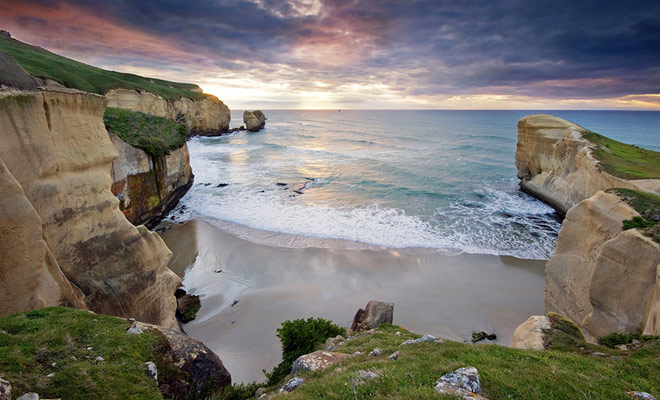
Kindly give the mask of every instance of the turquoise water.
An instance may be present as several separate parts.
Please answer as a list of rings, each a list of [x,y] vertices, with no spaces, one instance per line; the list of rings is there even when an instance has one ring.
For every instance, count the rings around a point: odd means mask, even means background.
[[[532,259],[547,259],[554,249],[561,222],[551,208],[519,191],[514,162],[518,119],[536,112],[526,111],[267,111],[267,128],[259,133],[242,132],[223,137],[194,139],[188,142],[196,182],[173,215],[180,220],[199,218],[223,224],[223,228],[236,231],[244,238],[287,246],[311,246],[313,242],[299,238],[340,239],[373,247],[424,248],[449,254],[461,252],[506,255]],[[660,151],[660,112],[546,111],[618,140]],[[242,112],[233,112],[232,126],[241,125]]]

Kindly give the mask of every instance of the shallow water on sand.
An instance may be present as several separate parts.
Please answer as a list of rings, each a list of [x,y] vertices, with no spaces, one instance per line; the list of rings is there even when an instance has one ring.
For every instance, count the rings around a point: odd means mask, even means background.
[[[263,379],[262,369],[270,370],[279,363],[281,349],[275,332],[282,321],[299,318],[322,317],[349,327],[354,313],[371,299],[394,302],[394,322],[416,332],[460,340],[469,340],[472,331],[497,332],[497,343],[509,344],[514,328],[531,315],[543,313],[544,262],[503,256],[462,254],[457,256],[449,256],[425,249],[350,249],[309,247],[295,248],[256,244],[237,237],[202,221],[191,221],[181,225],[174,225],[161,235],[175,255],[170,267],[184,278],[183,283],[191,293],[201,295],[202,307],[196,319],[183,327],[190,336],[202,341],[220,356],[236,383]]]

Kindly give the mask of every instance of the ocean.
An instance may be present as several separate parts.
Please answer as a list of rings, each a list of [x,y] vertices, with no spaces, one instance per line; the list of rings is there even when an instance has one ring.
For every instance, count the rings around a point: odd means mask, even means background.
[[[374,248],[427,249],[449,255],[464,253],[506,255],[527,259],[547,259],[553,254],[561,221],[553,209],[519,190],[514,159],[516,148],[518,119],[538,111],[440,111],[274,110],[265,112],[268,119],[265,130],[255,133],[241,132],[219,137],[197,137],[188,142],[195,183],[172,215],[176,220],[203,219],[252,242],[288,247],[335,246]],[[660,112],[610,111],[541,111],[561,117],[617,140],[660,151]],[[242,112],[233,111],[232,126],[242,125]]]

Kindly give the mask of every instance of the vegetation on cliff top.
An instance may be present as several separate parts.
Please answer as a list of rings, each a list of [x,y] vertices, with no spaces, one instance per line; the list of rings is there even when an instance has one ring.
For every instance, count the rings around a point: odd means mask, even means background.
[[[621,199],[627,203],[637,212],[642,216],[623,221],[623,229],[639,229],[645,236],[649,237],[656,242],[660,243],[660,207],[660,196],[651,193],[622,188],[607,189],[608,192],[617,194]]]
[[[8,53],[26,70],[32,75],[44,79],[52,79],[68,87],[102,95],[112,89],[121,88],[150,91],[167,99],[175,99],[186,97],[195,100],[203,99],[205,95],[199,92],[197,85],[184,83],[180,83],[144,77],[136,75],[105,70],[63,57],[36,46],[32,46],[14,39],[0,35],[0,50]]]
[[[172,368],[163,361],[160,349],[165,345],[163,335],[153,330],[140,335],[126,334],[129,323],[123,319],[67,308],[54,307],[12,315],[0,318],[0,374],[12,384],[12,396],[17,397],[27,392],[35,392],[44,398],[60,398],[69,400],[84,399],[163,399],[154,379],[147,375],[144,363],[150,360],[156,364],[160,379],[168,379],[168,373]]]
[[[186,129],[185,125],[177,123],[168,119],[122,109],[111,108],[107,108],[104,115],[104,122],[107,130],[116,135],[131,146],[139,148],[154,156],[168,155],[173,150],[180,148],[185,144],[186,138]]]
[[[357,397],[376,399],[434,399],[443,398],[434,391],[435,380],[446,373],[462,367],[473,366],[479,370],[485,395],[488,399],[576,399],[580,398],[605,399],[626,399],[628,390],[639,390],[660,394],[660,376],[656,375],[660,367],[660,343],[649,343],[640,350],[630,354],[594,345],[589,346],[605,353],[605,358],[582,354],[580,348],[584,343],[568,334],[564,341],[573,345],[544,351],[518,350],[496,345],[477,345],[446,341],[442,343],[422,343],[400,347],[400,342],[419,337],[399,327],[381,325],[374,334],[358,337],[339,347],[337,351],[349,353],[360,351],[363,355],[352,357],[321,372],[303,372],[304,384],[293,392],[274,398],[299,399],[355,399],[351,382],[357,382],[357,370],[372,370],[380,372],[380,377],[356,386]],[[376,347],[383,350],[383,356],[373,357],[367,354]],[[401,351],[397,361],[390,361],[386,357],[396,351]],[[400,336],[394,334],[398,331],[402,332]]]
[[[593,155],[599,162],[602,169],[612,175],[625,179],[635,180],[636,179],[660,179],[660,152],[658,152],[619,142],[588,130],[585,130],[583,137],[594,144]]]

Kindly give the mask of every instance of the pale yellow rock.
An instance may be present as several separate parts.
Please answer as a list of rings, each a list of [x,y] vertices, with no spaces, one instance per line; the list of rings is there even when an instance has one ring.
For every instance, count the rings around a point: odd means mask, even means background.
[[[0,316],[49,306],[68,305],[79,308],[86,308],[81,292],[73,288],[60,269],[58,264],[43,238],[41,219],[28,200],[19,184],[0,159],[0,255]]]
[[[640,215],[615,194],[599,192],[569,210],[562,225],[555,252],[546,267],[545,310],[562,313],[582,327],[586,338],[592,341],[597,337],[613,331],[628,332],[638,332],[644,330],[653,305],[654,288],[657,284],[656,270],[660,260],[658,245],[635,230],[622,231],[622,221]]]
[[[167,100],[162,97],[147,91],[139,91],[127,89],[113,89],[104,95],[108,100],[108,107],[127,109],[179,121],[185,123],[189,133],[198,133],[202,135],[206,133],[223,132],[229,129],[230,115],[230,109],[215,96],[206,94],[203,100],[194,100],[184,97],[174,100]]]
[[[656,267],[655,286],[647,319],[644,327],[643,334],[648,335],[660,335],[660,264]]]
[[[143,227],[135,227],[129,223],[118,208],[118,201],[110,190],[112,180],[110,173],[111,162],[118,156],[105,128],[102,117],[106,104],[104,96],[66,91],[42,91],[38,92],[0,92],[0,126],[2,130],[2,143],[0,157],[21,186],[42,221],[43,236],[65,276],[83,291],[88,308],[100,313],[136,318],[142,321],[169,326],[176,326],[174,316],[176,304],[173,294],[180,282],[179,278],[166,267],[171,254],[159,236]]]
[[[644,236],[636,229],[631,229],[623,232],[604,244],[599,256],[594,263],[594,268],[589,288],[589,299],[594,310],[584,318],[584,327],[596,337],[603,336],[611,332],[639,332],[644,330],[648,314],[653,307],[652,303],[657,282],[656,272],[660,259],[660,246],[649,238]],[[660,332],[651,332],[655,335]]]
[[[546,316],[531,316],[530,318],[516,328],[513,335],[511,347],[521,349],[544,350],[546,344],[545,340],[546,334],[551,328],[550,319]]]
[[[614,187],[660,192],[660,180],[628,180],[619,178],[600,170],[597,160],[591,155],[591,143],[582,137],[584,128],[563,119],[548,115],[539,114],[525,117],[518,122],[518,140],[515,160],[522,189],[550,204],[562,213],[566,213],[570,208],[599,191]]]

